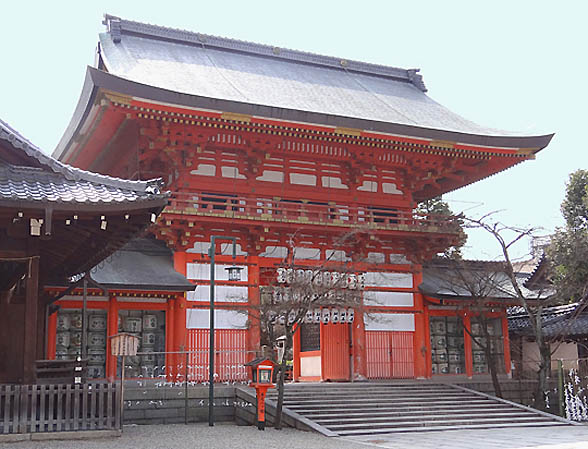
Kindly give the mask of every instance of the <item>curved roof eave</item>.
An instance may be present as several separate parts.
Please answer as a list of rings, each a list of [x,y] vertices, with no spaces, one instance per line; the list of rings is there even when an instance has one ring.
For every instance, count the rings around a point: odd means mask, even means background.
[[[92,67],[88,66],[84,86],[72,118],[53,154],[54,158],[61,159],[78,129],[82,126],[95,99],[98,89],[102,88],[121,94],[162,103],[172,104],[184,107],[250,115],[289,122],[295,122],[338,127],[359,129],[379,133],[453,142],[486,147],[510,148],[514,149],[529,148],[540,150],[548,145],[555,134],[532,136],[497,136],[473,134],[447,130],[437,129],[333,115],[315,112],[280,108],[249,103],[192,95],[151,86],[128,80]]]

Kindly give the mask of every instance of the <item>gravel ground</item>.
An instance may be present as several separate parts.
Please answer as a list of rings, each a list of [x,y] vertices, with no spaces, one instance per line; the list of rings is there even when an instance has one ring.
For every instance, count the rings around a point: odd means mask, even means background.
[[[206,423],[167,425],[126,426],[122,437],[68,441],[34,441],[0,444],[1,449],[147,449],[201,449],[205,448],[232,449],[296,449],[300,448],[343,449],[387,448],[394,449],[588,449],[588,426],[567,426],[543,428],[524,427],[520,428],[473,430],[452,430],[437,432],[406,433],[345,438],[327,437],[314,433],[290,429],[279,431],[269,428],[263,432],[259,431],[253,426],[237,426],[231,423],[219,423],[211,428]]]
[[[357,442],[350,442],[337,438],[330,438],[314,433],[301,431],[287,428],[280,431],[269,428],[264,431],[259,431],[255,426],[237,426],[231,423],[218,423],[212,428],[206,423],[185,425],[181,424],[174,425],[125,426],[122,437],[85,440],[67,441],[63,440],[47,441],[34,441],[0,444],[1,449],[113,449],[203,449],[213,448],[224,449],[296,449],[300,448],[343,449],[365,449],[367,445]]]

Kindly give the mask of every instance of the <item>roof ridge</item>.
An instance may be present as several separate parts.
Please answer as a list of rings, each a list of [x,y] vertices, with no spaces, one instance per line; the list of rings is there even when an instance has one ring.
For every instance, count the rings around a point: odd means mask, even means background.
[[[420,69],[407,69],[341,58],[279,47],[242,40],[200,33],[182,29],[174,28],[128,20],[113,15],[105,14],[103,23],[107,28],[107,32],[111,34],[114,44],[121,41],[123,32],[127,32],[141,35],[199,45],[213,47],[254,54],[269,57],[324,66],[345,70],[389,77],[412,84],[425,93],[427,89],[419,73]]]
[[[63,175],[66,179],[76,181],[82,180],[98,184],[102,184],[117,188],[142,192],[147,192],[156,194],[160,193],[161,180],[157,179],[142,181],[127,180],[91,172],[70,166],[48,155],[0,118],[0,140],[8,141],[14,148],[22,150],[26,155],[37,160],[43,166],[56,173]]]

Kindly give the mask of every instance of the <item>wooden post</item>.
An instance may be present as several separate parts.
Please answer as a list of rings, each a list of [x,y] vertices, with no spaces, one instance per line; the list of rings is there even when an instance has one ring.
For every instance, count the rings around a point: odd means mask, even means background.
[[[34,256],[29,259],[28,271],[26,285],[25,310],[24,337],[23,364],[23,382],[30,384],[35,383],[35,361],[37,358],[38,306],[39,276],[39,257]]]
[[[110,296],[109,301],[107,321],[107,336],[109,337],[118,334],[118,305],[117,298],[113,296]],[[109,344],[106,354],[106,376],[110,382],[114,381],[116,375],[118,358],[112,355],[111,348]]]
[[[508,329],[508,321],[506,315],[503,315],[501,318],[503,344],[505,371],[509,378],[512,378],[511,359],[510,343]]]
[[[471,316],[467,311],[463,318],[464,334],[464,348],[465,362],[466,374],[468,378],[472,378],[473,374],[473,363],[472,344],[472,340],[470,336],[471,328]],[[466,328],[468,332],[466,332]]]
[[[426,318],[424,312],[424,303],[422,293],[417,292],[413,294],[414,302],[414,309],[420,312],[414,314],[415,328],[414,337],[414,348],[413,352],[414,362],[414,376],[417,378],[425,378],[430,376],[427,370],[427,358],[430,357],[430,347],[428,351],[427,341],[429,343],[428,331],[425,327]],[[423,279],[422,272],[422,267],[415,264],[413,274],[413,286],[416,287],[421,284]]]
[[[352,378],[363,379],[367,379],[367,357],[366,336],[364,319],[364,315],[360,308],[355,314],[353,323],[351,324],[352,328],[353,348],[352,346],[353,356],[353,369]]]

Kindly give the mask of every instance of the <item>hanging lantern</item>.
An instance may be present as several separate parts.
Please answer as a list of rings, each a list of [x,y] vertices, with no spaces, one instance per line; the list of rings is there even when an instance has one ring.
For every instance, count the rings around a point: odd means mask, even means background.
[[[241,271],[243,267],[236,266],[232,266],[224,269],[227,270],[228,274],[228,280],[231,281],[240,281],[241,279]]]

